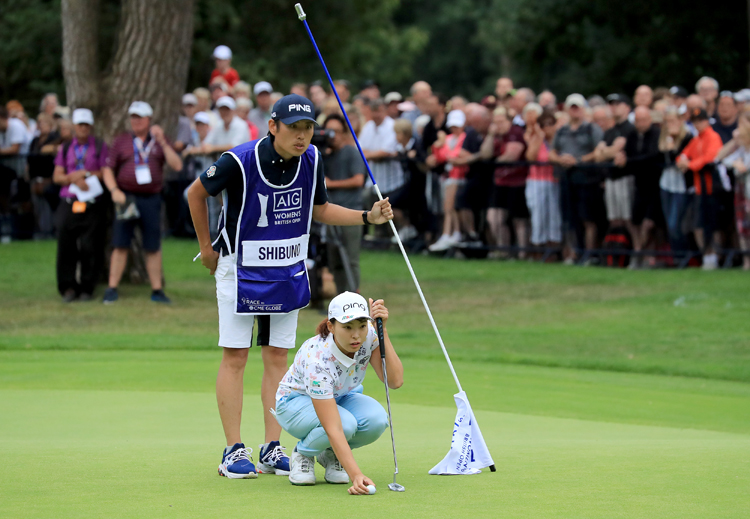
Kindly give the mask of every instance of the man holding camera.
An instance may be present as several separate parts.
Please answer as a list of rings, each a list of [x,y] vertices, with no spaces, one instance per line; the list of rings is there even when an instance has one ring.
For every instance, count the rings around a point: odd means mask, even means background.
[[[348,129],[342,116],[334,113],[325,120],[324,129],[327,133],[329,148],[323,159],[329,201],[349,209],[362,211],[362,193],[366,171],[365,166],[356,148],[346,143]],[[336,284],[337,293],[347,291],[358,292],[360,275],[359,261],[362,230],[359,226],[329,226],[327,239],[328,265]],[[345,263],[348,264],[352,279],[348,279]]]

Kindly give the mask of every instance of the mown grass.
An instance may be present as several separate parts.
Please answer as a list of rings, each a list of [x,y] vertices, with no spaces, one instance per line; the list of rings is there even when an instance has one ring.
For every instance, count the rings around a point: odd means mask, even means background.
[[[510,262],[445,260],[416,255],[411,260],[453,361],[520,364],[676,375],[750,381],[750,297],[750,277],[740,271],[630,271]],[[195,243],[168,239],[164,245],[167,292],[175,303],[167,308],[148,302],[148,287],[123,285],[119,304],[107,308],[98,303],[61,305],[54,284],[54,242],[14,243],[0,248],[0,350],[213,349],[217,338],[217,319],[213,280],[201,266],[190,261],[195,253]],[[443,356],[400,254],[384,252],[364,252],[362,258],[362,294],[385,298],[393,316],[389,328],[403,358],[438,359]],[[322,314],[309,308],[301,313],[298,343],[312,333]]]

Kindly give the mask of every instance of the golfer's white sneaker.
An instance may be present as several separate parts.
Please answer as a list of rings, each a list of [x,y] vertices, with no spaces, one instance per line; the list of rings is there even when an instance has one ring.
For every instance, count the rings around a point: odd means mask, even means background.
[[[306,456],[296,451],[293,451],[290,459],[291,461],[289,480],[291,484],[300,486],[309,485],[315,485],[316,481],[314,469],[314,458]]]
[[[332,449],[328,448],[322,454],[317,457],[318,463],[325,468],[325,481],[331,484],[347,484],[349,481],[349,477],[347,473],[343,468]]]

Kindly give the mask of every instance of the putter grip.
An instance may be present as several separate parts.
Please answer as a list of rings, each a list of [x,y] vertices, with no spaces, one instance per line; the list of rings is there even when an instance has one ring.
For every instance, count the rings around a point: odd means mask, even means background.
[[[380,344],[381,359],[385,359],[385,347],[384,334],[383,323],[382,318],[376,318],[376,323],[378,339]]]

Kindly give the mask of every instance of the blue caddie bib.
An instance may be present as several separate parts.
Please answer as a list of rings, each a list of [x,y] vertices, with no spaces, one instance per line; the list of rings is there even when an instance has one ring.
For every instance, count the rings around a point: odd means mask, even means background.
[[[236,286],[235,314],[248,315],[284,314],[309,305],[311,294],[305,260],[307,256],[319,155],[316,147],[311,145],[300,158],[295,177],[288,185],[274,186],[263,175],[258,153],[258,146],[265,137],[236,147],[226,153],[232,155],[240,165],[244,176],[244,196],[234,240],[236,256],[235,272]]]

